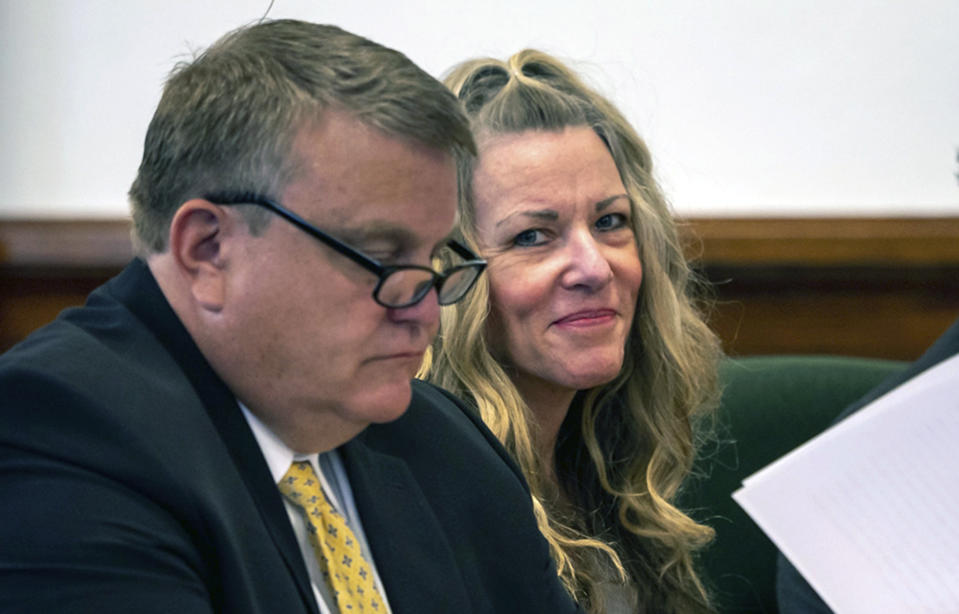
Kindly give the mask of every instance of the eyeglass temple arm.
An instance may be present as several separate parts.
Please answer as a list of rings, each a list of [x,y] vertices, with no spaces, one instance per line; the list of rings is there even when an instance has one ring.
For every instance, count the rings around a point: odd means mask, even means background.
[[[204,197],[211,202],[222,205],[234,205],[247,204],[264,207],[292,223],[315,238],[376,274],[381,275],[385,267],[380,263],[368,257],[330,235],[319,232],[308,222],[295,213],[278,205],[271,200],[254,193],[241,193],[237,194],[215,194]]]
[[[464,245],[454,239],[450,239],[447,244],[454,252],[465,260],[471,263],[481,263],[486,264],[486,261],[481,258],[470,250]]]

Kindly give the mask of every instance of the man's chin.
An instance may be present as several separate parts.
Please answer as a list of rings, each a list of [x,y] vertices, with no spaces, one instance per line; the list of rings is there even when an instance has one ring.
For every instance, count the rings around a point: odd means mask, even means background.
[[[390,385],[379,386],[374,390],[368,390],[369,396],[363,400],[363,409],[357,412],[363,416],[366,422],[379,424],[391,422],[401,417],[406,411],[410,404],[412,393],[409,379]]]

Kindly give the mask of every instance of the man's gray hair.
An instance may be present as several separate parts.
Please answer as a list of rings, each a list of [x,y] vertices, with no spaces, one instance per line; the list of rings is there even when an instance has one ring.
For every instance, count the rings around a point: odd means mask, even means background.
[[[230,32],[191,61],[178,64],[171,73],[145,139],[143,159],[129,193],[134,223],[134,240],[138,253],[146,254],[165,251],[172,216],[184,201],[211,193],[256,193],[277,196],[296,170],[297,161],[291,152],[296,132],[330,108],[346,111],[362,122],[395,137],[447,151],[457,158],[475,156],[475,146],[467,120],[456,99],[444,86],[401,53],[336,27],[293,20],[259,22]],[[246,207],[244,214],[254,233],[266,224],[266,211]]]

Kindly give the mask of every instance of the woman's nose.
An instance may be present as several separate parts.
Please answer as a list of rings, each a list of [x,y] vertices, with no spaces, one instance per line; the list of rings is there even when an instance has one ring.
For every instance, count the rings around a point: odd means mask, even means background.
[[[561,282],[564,287],[571,288],[581,287],[591,290],[596,290],[603,287],[611,281],[613,274],[610,264],[603,250],[603,247],[590,232],[578,232],[571,236],[567,246],[567,255],[568,261],[561,277]]]

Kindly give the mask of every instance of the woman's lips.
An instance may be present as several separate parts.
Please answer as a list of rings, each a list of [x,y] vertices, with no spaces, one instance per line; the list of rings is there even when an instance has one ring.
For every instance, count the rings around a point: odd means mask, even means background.
[[[614,319],[616,315],[616,310],[604,308],[603,309],[585,310],[570,314],[558,319],[553,322],[554,325],[568,327],[584,327],[605,324]]]

